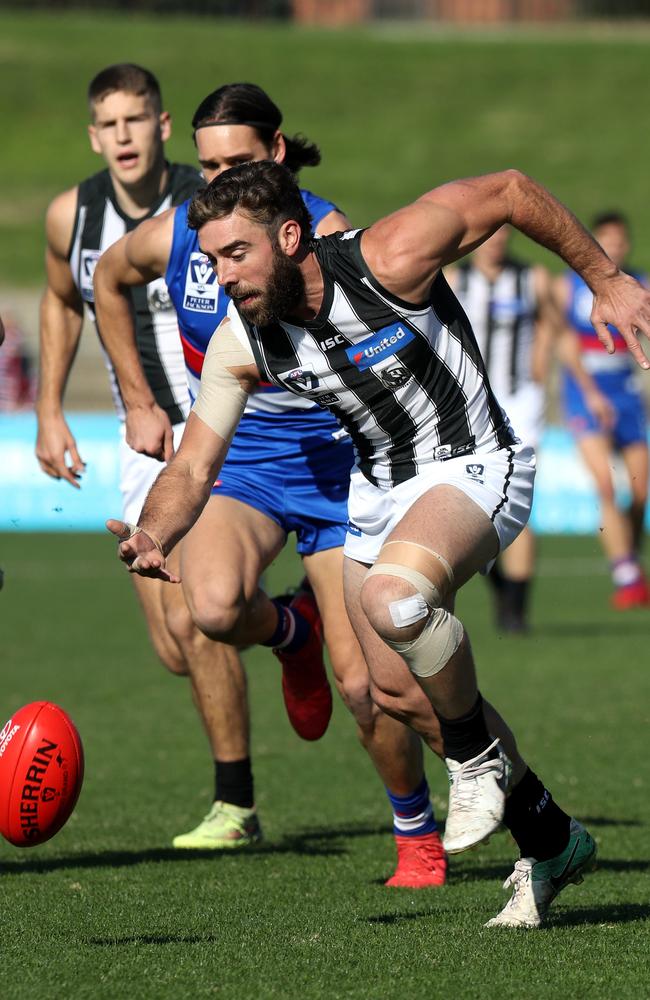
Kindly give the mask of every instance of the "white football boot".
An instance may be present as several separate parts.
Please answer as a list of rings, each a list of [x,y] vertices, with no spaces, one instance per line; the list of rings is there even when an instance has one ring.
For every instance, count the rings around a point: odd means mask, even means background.
[[[504,884],[503,889],[513,888],[512,895],[501,912],[486,923],[486,927],[536,928],[541,925],[554,898],[570,883],[577,884],[583,882],[583,873],[595,868],[596,845],[588,831],[578,822],[571,819],[569,844],[558,856],[545,861],[538,861],[533,858],[520,858],[515,864],[514,870]]]
[[[447,758],[445,762],[448,770],[450,785],[448,811],[443,842],[447,855],[460,853],[485,841],[498,829],[502,822],[511,769],[510,762],[496,738],[486,750],[476,757],[463,763]],[[492,759],[487,755],[496,748],[498,756]]]

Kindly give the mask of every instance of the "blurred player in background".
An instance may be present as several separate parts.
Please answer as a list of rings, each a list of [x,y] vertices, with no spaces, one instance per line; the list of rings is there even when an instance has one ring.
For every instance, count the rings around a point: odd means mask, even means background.
[[[641,556],[648,491],[648,460],[647,419],[635,364],[624,339],[618,331],[610,328],[617,352],[607,354],[591,323],[592,293],[579,275],[568,271],[556,280],[557,299],[571,330],[565,332],[565,353],[581,361],[587,377],[578,382],[573,371],[563,373],[563,400],[568,425],[575,436],[580,453],[593,478],[601,503],[601,543],[609,561],[614,592],[610,600],[617,610],[650,606],[650,589],[641,564]],[[618,267],[647,284],[646,277],[628,268],[626,264],[631,245],[628,221],[620,212],[600,213],[593,221],[592,230],[595,238]],[[620,454],[628,475],[630,502],[626,510],[617,501],[612,471],[616,454]]]
[[[27,347],[25,336],[18,323],[10,313],[5,313],[5,327],[0,320],[0,344],[4,343],[4,349],[0,357],[0,412],[19,412],[33,407],[36,386],[35,382],[33,358]]]
[[[295,726],[306,735],[314,728],[300,720],[301,703],[286,684],[300,690],[306,684],[304,667],[293,667],[296,631],[290,628],[282,608],[259,589],[259,576],[286,543],[287,533],[294,529],[306,572],[322,615],[326,640],[340,693],[356,719],[359,736],[383,781],[392,804],[399,865],[388,884],[420,887],[444,883],[446,866],[424,775],[421,743],[407,727],[379,711],[370,697],[368,670],[344,609],[342,582],[342,550],[347,524],[347,492],[353,457],[352,445],[332,416],[313,403],[264,384],[251,399],[202,517],[182,544],[181,574],[192,615],[206,634],[234,644],[260,644],[275,647],[284,666],[285,699]],[[178,315],[191,393],[196,397],[206,348],[225,312],[229,301],[199,245],[196,232],[187,227],[188,201],[138,228],[104,255],[94,277],[97,306],[105,341],[115,363],[127,411],[135,409],[129,426],[132,446],[162,458],[170,435],[164,419],[156,426],[140,423],[144,374],[139,363],[128,308],[127,290],[164,275]],[[257,829],[248,741],[248,716],[244,681],[235,698],[208,663],[199,677],[196,663],[192,665],[196,702],[216,757],[217,781],[214,804],[205,819],[193,830],[174,839],[176,848],[222,848],[238,829],[237,843],[243,846]],[[199,161],[208,182],[232,166],[250,161],[273,160],[286,164],[294,173],[321,160],[318,148],[303,138],[286,136],[281,130],[282,113],[259,86],[241,83],[224,85],[203,99],[192,120]],[[348,220],[329,202],[303,189],[301,194],[317,235],[349,229]],[[439,749],[437,723],[425,698],[405,670],[405,684],[409,683],[431,743]],[[314,597],[302,591],[290,604],[315,623]],[[229,746],[229,786],[221,788],[219,775],[227,770],[218,757]],[[321,688],[326,724],[331,706]],[[216,703],[224,707],[219,714],[210,708]],[[311,735],[321,736],[321,725]]]
[[[505,411],[519,440],[537,449],[543,429],[545,404],[544,382],[547,376],[552,338],[558,325],[549,272],[541,265],[530,265],[511,256],[508,247],[511,231],[509,226],[503,226],[465,261],[447,272],[448,280],[471,322],[495,396]],[[535,540],[531,527],[527,525],[500,557],[488,576],[496,595],[497,627],[504,632],[522,633],[528,631],[528,605],[535,564]]]

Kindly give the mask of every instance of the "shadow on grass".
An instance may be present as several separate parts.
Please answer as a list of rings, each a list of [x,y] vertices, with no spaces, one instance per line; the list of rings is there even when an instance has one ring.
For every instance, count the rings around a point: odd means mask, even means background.
[[[213,934],[195,935],[136,935],[121,937],[91,938],[81,939],[83,944],[101,947],[109,947],[133,945],[201,944],[214,943],[218,941],[219,937]]]
[[[506,862],[501,864],[493,863],[480,865],[474,864],[464,865],[460,862],[450,867],[450,882],[456,882],[463,881],[497,879],[503,880],[512,871],[513,863]],[[615,859],[602,859],[598,857],[597,861],[596,876],[599,871],[620,873],[633,872],[645,872],[650,871],[650,860],[646,859],[621,860]]]
[[[612,826],[635,827],[639,827],[643,825],[641,821],[634,819],[616,818],[597,816],[584,816],[580,815],[580,821],[587,826]]]
[[[374,836],[388,836],[390,831],[384,826],[367,826],[345,827],[307,829],[284,837],[275,842],[263,843],[239,852],[203,850],[179,850],[171,848],[153,848],[140,851],[101,851],[94,853],[82,853],[50,858],[19,859],[0,862],[0,873],[7,875],[18,874],[39,874],[57,870],[107,868],[125,868],[151,862],[166,862],[183,863],[208,860],[215,861],[245,856],[248,860],[261,856],[291,855],[321,857],[338,856],[346,853],[345,842],[355,838]]]
[[[593,925],[619,924],[647,920],[650,916],[650,904],[622,903],[554,912],[546,929],[581,926],[586,924]]]
[[[430,917],[436,914],[435,910],[432,908],[427,910],[412,911],[401,913],[382,914],[375,916],[370,916],[366,918],[366,922],[371,924],[388,925],[398,924],[404,921]]]

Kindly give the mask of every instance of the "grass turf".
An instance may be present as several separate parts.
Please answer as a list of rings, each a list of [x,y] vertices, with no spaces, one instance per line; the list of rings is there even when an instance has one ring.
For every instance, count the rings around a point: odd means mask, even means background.
[[[0,600],[3,665],[2,717],[28,701],[46,697],[65,705],[81,729],[88,759],[85,786],[74,817],[52,842],[31,850],[0,847],[2,902],[0,994],[7,1000],[46,990],[50,998],[299,998],[318,1000],[453,996],[459,998],[636,998],[647,993],[649,771],[645,746],[648,727],[647,614],[618,615],[607,608],[608,584],[594,539],[542,539],[532,636],[504,640],[493,633],[484,583],[474,580],[461,597],[460,611],[471,630],[484,690],[516,727],[522,750],[565,807],[586,821],[599,841],[600,871],[561,895],[548,926],[539,932],[486,931],[481,925],[506,899],[499,889],[515,854],[508,836],[499,834],[487,847],[454,860],[448,887],[419,893],[382,887],[394,861],[387,803],[365,755],[356,744],[352,721],[338,701],[330,730],[319,744],[307,745],[294,736],[283,714],[276,662],[266,650],[246,652],[254,721],[253,750],[258,802],[267,841],[248,855],[177,854],[168,847],[173,835],[195,824],[211,800],[211,762],[183,680],[168,676],[154,662],[126,575],[116,561],[108,536],[0,535],[0,554],[7,579]],[[284,554],[268,574],[270,589],[280,588],[300,572],[293,558]],[[446,790],[443,769],[431,758],[427,767],[436,809],[444,817]]]
[[[131,60],[151,67],[161,78],[166,105],[174,114],[175,132],[168,147],[170,158],[195,161],[189,123],[199,100],[225,81],[252,79],[266,88],[283,109],[287,132],[303,131],[323,147],[323,166],[303,173],[303,182],[339,202],[356,225],[365,224],[451,178],[517,166],[539,178],[586,220],[600,209],[618,205],[631,215],[637,235],[637,261],[646,268],[650,259],[650,207],[645,166],[650,156],[650,131],[640,122],[639,98],[646,90],[650,32],[640,24],[624,32],[593,34],[584,25],[566,34],[436,33],[425,28],[398,30],[395,26],[328,32],[281,24],[248,24],[193,17],[140,17],[127,12],[0,12],[0,57],[3,67],[3,129],[0,168],[0,268],[3,284],[38,285],[42,280],[43,213],[50,198],[103,166],[87,145],[85,92],[92,75],[111,62]],[[557,267],[553,258],[533,246],[526,246],[526,253]]]

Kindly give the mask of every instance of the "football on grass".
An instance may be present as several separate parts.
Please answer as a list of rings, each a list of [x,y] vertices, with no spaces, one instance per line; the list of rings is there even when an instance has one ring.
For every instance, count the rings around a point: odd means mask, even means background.
[[[19,847],[30,847],[43,843],[55,835],[65,823],[74,809],[82,785],[84,765],[83,748],[79,734],[72,720],[62,708],[48,701],[37,701],[22,707],[9,719],[0,732],[0,833],[11,843]]]

